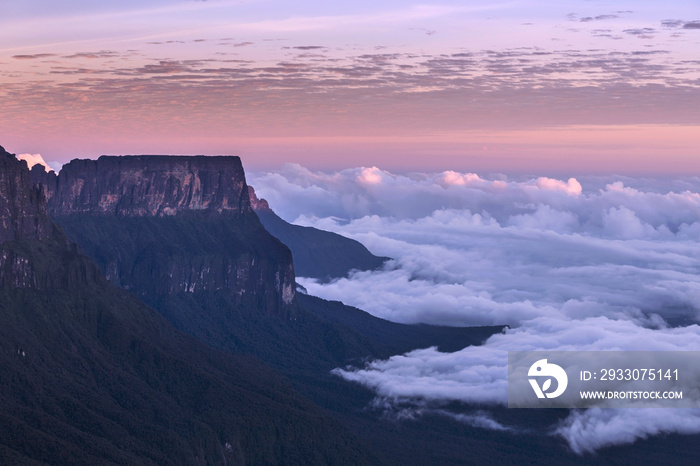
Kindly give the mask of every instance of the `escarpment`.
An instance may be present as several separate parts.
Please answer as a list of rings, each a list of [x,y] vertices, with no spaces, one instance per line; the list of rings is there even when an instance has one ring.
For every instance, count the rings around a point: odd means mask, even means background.
[[[17,159],[0,146],[0,287],[44,290],[58,288],[71,289],[86,283],[99,282],[101,278],[99,270],[86,258],[78,253],[77,249],[53,223],[49,216],[43,191],[32,185],[30,173],[25,162]]]
[[[141,296],[149,296],[152,303],[171,293],[194,293],[204,291],[223,291],[233,296],[239,305],[287,319],[295,319],[295,277],[291,254],[288,248],[267,232],[252,209],[243,168],[239,156],[103,156],[96,160],[74,160],[64,166],[58,175],[37,170],[32,171],[34,183],[43,187],[50,215],[102,270],[110,281]]]

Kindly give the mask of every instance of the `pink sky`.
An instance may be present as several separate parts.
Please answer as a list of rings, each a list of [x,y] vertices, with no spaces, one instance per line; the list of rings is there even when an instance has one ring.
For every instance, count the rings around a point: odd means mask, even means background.
[[[13,153],[41,153],[46,160],[64,162],[76,157],[95,157],[101,154],[232,154],[242,156],[247,168],[271,168],[292,161],[317,169],[332,169],[363,165],[400,171],[445,169],[537,173],[687,173],[700,171],[700,63],[697,59],[700,41],[700,13],[687,1],[660,10],[655,2],[532,2],[416,4],[394,1],[325,6],[303,1],[293,8],[281,1],[190,1],[106,2],[98,6],[79,0],[67,1],[62,9],[40,0],[33,0],[0,10],[0,144]]]

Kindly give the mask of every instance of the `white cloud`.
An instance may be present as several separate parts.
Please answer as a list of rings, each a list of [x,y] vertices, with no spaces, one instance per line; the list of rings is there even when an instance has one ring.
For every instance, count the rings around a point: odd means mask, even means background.
[[[537,318],[521,326],[492,337],[482,346],[473,346],[454,353],[442,353],[433,348],[418,350],[383,361],[374,361],[361,368],[336,369],[334,373],[346,379],[373,388],[379,400],[374,405],[402,406],[413,405],[427,411],[429,406],[444,412],[439,407],[454,401],[482,405],[507,404],[507,352],[514,350],[589,350],[594,351],[617,350],[694,351],[700,347],[700,329],[697,325],[681,328],[654,329],[641,327],[634,321],[615,320],[604,317],[589,317],[581,320],[558,318]],[[555,434],[564,438],[572,450],[578,454],[589,453],[610,445],[629,443],[661,433],[700,433],[700,409],[594,409],[573,412],[555,428]],[[499,424],[469,422],[469,418],[461,420],[472,425],[499,430],[509,429]],[[691,373],[692,367],[680,368],[682,373]]]
[[[458,325],[508,324],[513,327],[482,345],[447,354],[428,348],[370,363],[366,367],[336,369],[335,374],[375,389],[380,405],[418,408],[411,415],[454,401],[487,406],[506,403],[506,363],[508,350],[700,350],[700,327],[695,326],[700,310],[700,179],[645,180],[607,178],[558,180],[550,178],[512,179],[449,171],[440,173],[398,175],[372,167],[329,173],[312,172],[297,165],[288,165],[278,174],[253,174],[248,180],[281,216],[358,239],[376,254],[394,258],[383,271],[353,273],[350,277],[323,284],[310,279],[298,279],[312,294],[345,302],[392,321]],[[555,429],[578,454],[666,432],[700,433],[700,411],[677,411],[664,418],[659,411],[628,410],[574,412]]]
[[[539,351],[546,350],[569,351],[615,351],[620,350],[641,351],[694,351],[700,348],[700,327],[694,325],[686,327],[654,329],[641,326],[635,320],[617,320],[604,317],[588,317],[581,319],[558,316],[535,318],[519,327],[507,329],[504,333],[492,336],[481,346],[471,346],[452,353],[441,353],[435,348],[415,350],[407,354],[394,356],[387,360],[370,362],[363,368],[334,369],[334,373],[348,379],[373,388],[381,398],[404,402],[410,400],[419,403],[446,401],[461,401],[466,403],[507,404],[507,351]]]
[[[43,166],[47,172],[50,171],[55,171],[43,158],[41,154],[30,154],[26,153],[24,154],[19,154],[17,157],[18,160],[22,160],[27,162],[28,167],[31,169],[33,166],[38,164]]]
[[[594,408],[583,411],[576,411],[566,418],[555,432],[565,438],[573,451],[579,454],[590,453],[607,446],[632,443],[639,439],[643,439],[653,435],[668,433],[695,434],[700,433],[700,409],[605,409]]]

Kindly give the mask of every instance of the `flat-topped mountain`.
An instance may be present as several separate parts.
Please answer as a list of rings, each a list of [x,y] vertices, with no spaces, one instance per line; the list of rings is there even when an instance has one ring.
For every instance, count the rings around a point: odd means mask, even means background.
[[[179,212],[194,211],[228,212],[246,215],[251,210],[243,168],[239,157],[231,156],[103,156],[96,160],[74,160],[63,166],[59,175],[46,173],[47,198],[52,215],[65,215],[78,212],[107,213],[122,216],[156,216],[173,215]]]
[[[150,296],[152,301],[173,293],[203,291],[225,291],[236,298],[236,303],[253,311],[277,315],[285,319],[294,319],[296,315],[294,270],[290,250],[266,231],[251,207],[244,171],[239,156],[103,156],[96,160],[74,160],[64,166],[58,175],[36,168],[31,172],[34,182],[42,186],[46,196],[50,215],[104,272],[110,281],[141,296]]]
[[[257,358],[223,353],[177,331],[160,315],[131,294],[110,284],[88,258],[48,219],[42,194],[32,187],[27,166],[0,148],[0,323],[0,464],[204,465],[209,464],[326,464],[337,458],[351,464],[377,464],[378,458],[343,424],[293,390],[290,383]]]

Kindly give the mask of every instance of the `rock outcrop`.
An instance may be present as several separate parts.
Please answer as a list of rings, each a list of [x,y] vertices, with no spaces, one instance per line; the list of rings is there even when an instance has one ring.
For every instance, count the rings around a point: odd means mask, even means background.
[[[264,199],[259,199],[256,194],[254,189],[252,186],[248,186],[248,193],[252,209],[257,212],[262,211],[271,211],[268,201]]]
[[[47,196],[52,215],[65,215],[82,212],[112,214],[120,216],[162,216],[194,211],[242,213],[246,214],[251,210],[243,168],[239,157],[211,156],[104,156],[96,160],[74,160],[64,166],[58,176],[46,173]]]
[[[88,282],[100,281],[100,272],[88,259],[78,253],[77,249],[53,223],[48,215],[43,191],[33,186],[26,162],[20,161],[0,147],[0,287],[25,288],[43,290],[59,287],[70,289]]]
[[[74,160],[64,166],[58,175],[37,170],[32,171],[34,182],[45,190],[50,215],[104,272],[110,281],[154,302],[169,294],[215,291],[225,291],[236,296],[238,304],[289,319],[295,319],[295,277],[291,254],[288,248],[266,231],[252,209],[240,158],[231,156],[103,156],[96,160]]]
[[[52,225],[46,210],[46,206],[41,190],[31,188],[30,172],[28,171],[26,162],[17,160],[14,155],[8,153],[0,145],[0,243],[20,239],[33,239],[40,240],[48,238],[52,232]]]

